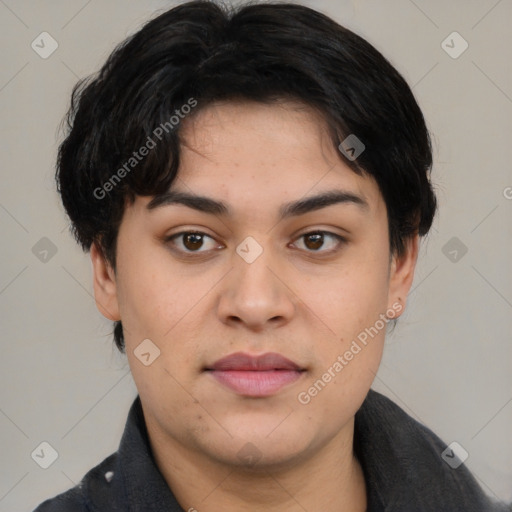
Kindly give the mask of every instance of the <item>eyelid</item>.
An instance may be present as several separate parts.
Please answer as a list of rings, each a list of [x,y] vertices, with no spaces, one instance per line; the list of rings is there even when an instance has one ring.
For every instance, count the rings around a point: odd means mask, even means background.
[[[309,226],[311,227],[304,228],[300,230],[294,235],[294,239],[300,238],[302,236],[310,234],[314,234],[319,233],[332,235],[336,237],[345,238],[349,233],[348,231],[341,228],[325,227],[313,227]],[[330,231],[333,229],[338,229],[345,232],[347,235],[343,235],[334,231]]]

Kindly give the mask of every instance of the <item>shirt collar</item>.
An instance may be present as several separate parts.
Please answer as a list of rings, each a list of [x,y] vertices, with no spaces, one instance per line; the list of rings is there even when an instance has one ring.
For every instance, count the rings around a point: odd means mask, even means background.
[[[97,475],[91,475],[86,492],[88,510],[96,511],[123,512],[183,512],[155,463],[151,450],[139,394],[131,406],[118,451],[98,466]],[[111,480],[107,481],[107,476],[112,473]]]

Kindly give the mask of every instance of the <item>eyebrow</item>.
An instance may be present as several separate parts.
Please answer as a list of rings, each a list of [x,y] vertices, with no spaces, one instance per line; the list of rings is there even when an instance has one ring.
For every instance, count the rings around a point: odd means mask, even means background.
[[[364,198],[349,191],[337,190],[332,190],[284,204],[279,208],[279,217],[281,220],[289,217],[302,215],[317,210],[336,204],[351,204],[356,206],[365,211],[369,210],[369,204]],[[166,206],[176,204],[180,204],[205,213],[216,215],[228,216],[232,213],[229,207],[226,203],[208,197],[177,191],[171,191],[155,196],[146,206],[147,210],[152,210]]]

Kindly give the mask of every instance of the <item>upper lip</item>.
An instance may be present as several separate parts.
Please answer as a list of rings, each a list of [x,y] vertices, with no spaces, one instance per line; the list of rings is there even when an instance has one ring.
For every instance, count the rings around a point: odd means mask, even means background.
[[[240,352],[229,355],[216,361],[213,365],[207,367],[206,370],[227,371],[258,371],[281,370],[292,370],[299,371],[303,370],[300,366],[280,354],[271,352],[260,355],[252,355]]]

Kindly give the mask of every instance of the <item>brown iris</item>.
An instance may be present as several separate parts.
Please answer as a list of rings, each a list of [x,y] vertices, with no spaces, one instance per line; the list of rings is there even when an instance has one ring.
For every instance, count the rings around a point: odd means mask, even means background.
[[[203,236],[202,234],[194,233],[188,233],[183,236],[183,243],[185,247],[189,250],[195,250],[201,248],[201,247],[203,243]]]
[[[321,233],[312,233],[305,236],[305,242],[304,242],[307,248],[315,250],[321,248],[324,242],[324,235]]]

